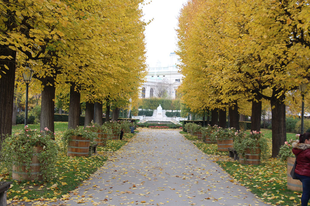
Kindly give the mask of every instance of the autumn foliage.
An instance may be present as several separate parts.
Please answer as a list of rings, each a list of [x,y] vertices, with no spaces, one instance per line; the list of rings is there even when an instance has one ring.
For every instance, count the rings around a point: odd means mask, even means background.
[[[308,81],[310,76],[309,69],[310,38],[309,33],[310,7],[308,1],[284,0],[269,0],[265,1],[255,0],[212,0],[208,1],[200,0],[191,0],[183,9],[179,18],[178,41],[179,49],[177,53],[181,59],[180,69],[185,77],[183,84],[180,89],[183,95],[182,99],[194,112],[203,108],[213,109],[227,107],[236,104],[245,104],[247,100],[255,107],[264,100],[268,100],[271,105],[273,115],[272,119],[273,131],[273,156],[275,157],[286,138],[285,129],[285,107],[292,96],[300,98],[300,92],[295,92],[299,85]]]
[[[14,82],[14,75],[8,76],[9,72],[14,73],[16,67],[16,77],[20,76],[27,66],[34,70],[34,78],[40,81],[44,92],[49,92],[48,97],[51,105],[55,98],[55,89],[62,90],[68,84],[72,86],[74,91],[80,93],[84,101],[93,102],[102,102],[108,97],[112,97],[114,102],[120,101],[119,106],[129,105],[129,99],[137,96],[138,88],[144,78],[145,64],[145,52],[144,31],[146,24],[141,18],[143,0],[131,0],[127,1],[117,0],[110,1],[90,0],[70,0],[66,1],[60,0],[21,0],[17,1],[5,0],[0,3],[1,16],[0,21],[0,45],[1,49],[0,58],[1,63],[0,74],[0,82]],[[0,134],[10,133],[7,129],[0,128]],[[5,93],[0,91],[3,99]],[[4,128],[12,128],[7,124]],[[42,101],[42,106],[48,103]],[[0,105],[0,110],[6,110]],[[52,86],[54,89],[47,89]],[[0,124],[4,121],[0,119]]]

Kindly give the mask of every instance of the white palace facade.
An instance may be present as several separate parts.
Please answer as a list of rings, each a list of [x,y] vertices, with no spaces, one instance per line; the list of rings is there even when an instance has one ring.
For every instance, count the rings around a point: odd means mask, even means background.
[[[183,75],[179,73],[176,65],[178,61],[177,56],[175,53],[171,53],[170,56],[170,62],[169,66],[165,67],[149,67],[148,69],[148,73],[145,81],[141,88],[140,97],[141,98],[164,97],[172,99],[175,99],[177,95],[177,90],[181,83],[182,83],[182,79]]]

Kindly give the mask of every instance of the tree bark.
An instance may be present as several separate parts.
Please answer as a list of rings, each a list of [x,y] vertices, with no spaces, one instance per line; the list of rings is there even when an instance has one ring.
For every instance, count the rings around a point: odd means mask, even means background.
[[[261,101],[257,101],[253,100],[252,103],[252,107],[251,124],[251,131],[260,131],[261,125],[261,121],[262,107],[262,103]]]
[[[207,125],[211,125],[210,122],[210,112],[208,108],[207,113]]]
[[[211,116],[212,114],[211,119],[211,125],[214,126],[214,125],[218,125],[219,121],[218,123],[218,109],[215,109],[211,111]]]
[[[0,139],[1,137],[0,144],[0,152],[2,147],[2,143],[7,135],[11,135],[12,131],[12,121],[13,109],[14,87],[15,80],[16,60],[16,52],[12,50],[11,50],[6,46],[0,46],[0,55],[7,56],[9,56],[13,57],[9,60],[0,60],[0,72],[1,76],[0,81]],[[5,64],[9,69],[3,68]]]
[[[92,121],[94,120],[94,104],[89,102],[86,102],[86,107],[85,116],[84,127],[88,126],[91,122]]]
[[[68,125],[68,129],[76,129],[78,126],[79,128],[80,109],[80,92],[76,90],[76,85],[73,83],[72,82],[70,89],[70,103],[69,110]]]
[[[273,95],[273,98],[271,99],[272,117],[272,157],[277,157],[281,146],[285,143],[286,139],[286,116],[285,111],[286,113],[286,108],[284,102],[285,96],[283,95],[279,98],[274,97],[277,95]]]
[[[237,130],[239,130],[240,129],[239,124],[239,118],[238,107],[237,102],[236,104],[230,107],[229,109],[230,123],[230,127],[232,127],[236,129]]]
[[[110,121],[110,117],[109,119],[110,113],[110,102],[111,101],[107,100],[106,105],[106,122]]]
[[[119,117],[120,112],[120,108],[116,107],[113,111],[113,121],[117,121]]]
[[[16,125],[17,115],[17,110],[16,97],[14,96],[13,104],[13,108],[12,121],[12,125]]]
[[[219,126],[225,128],[226,128],[226,109],[220,109],[219,112]]]
[[[54,78],[47,78],[43,80],[42,79],[42,84],[44,87],[42,92],[40,93],[42,94],[41,101],[41,106],[40,125],[40,130],[44,132],[44,128],[48,128],[50,131],[54,132],[54,111],[55,103],[54,101],[55,97],[55,93]]]
[[[97,102],[94,104],[94,122],[100,125],[102,125],[103,124],[102,115],[103,114],[102,109],[102,104]]]

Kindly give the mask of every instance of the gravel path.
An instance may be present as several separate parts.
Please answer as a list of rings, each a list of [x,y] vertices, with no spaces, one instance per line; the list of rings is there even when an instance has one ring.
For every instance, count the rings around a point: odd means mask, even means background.
[[[203,153],[187,140],[177,130],[141,130],[133,140],[112,156],[105,166],[100,169],[87,181],[76,190],[71,193],[71,196],[61,205],[117,205],[169,205],[182,206],[197,205],[201,206],[224,205],[232,206],[249,205],[267,205],[260,201],[250,192],[244,187],[238,185],[207,155]]]

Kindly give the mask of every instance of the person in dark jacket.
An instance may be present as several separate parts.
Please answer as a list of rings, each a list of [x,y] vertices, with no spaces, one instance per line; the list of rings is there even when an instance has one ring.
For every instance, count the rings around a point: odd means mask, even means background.
[[[292,150],[296,157],[296,164],[295,173],[297,177],[302,183],[303,187],[303,191],[301,199],[301,205],[303,206],[307,206],[310,198],[310,133],[307,132],[299,136],[299,143],[296,142],[292,144],[293,148],[293,150]]]

